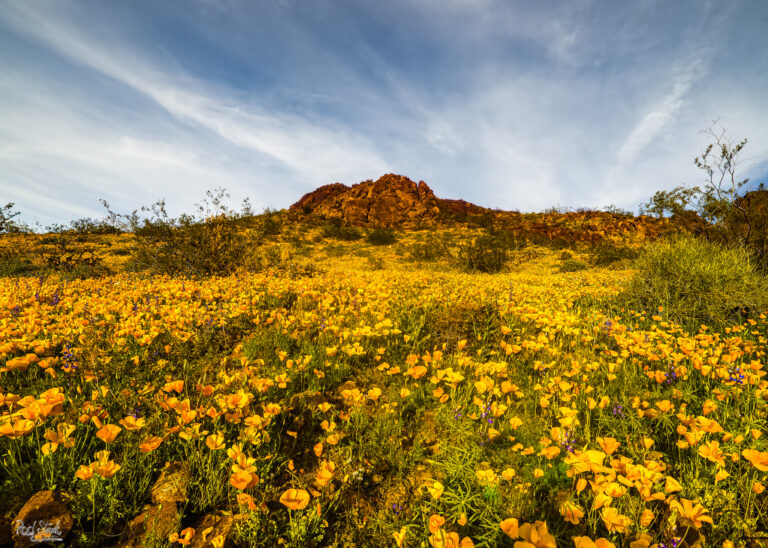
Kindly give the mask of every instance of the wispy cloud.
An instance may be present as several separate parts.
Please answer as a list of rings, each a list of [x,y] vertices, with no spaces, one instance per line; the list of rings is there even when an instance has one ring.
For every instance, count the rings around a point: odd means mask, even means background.
[[[650,110],[628,136],[619,150],[617,156],[619,162],[623,164],[634,162],[644,149],[667,128],[674,123],[677,114],[683,106],[687,94],[693,85],[708,73],[701,58],[697,58],[685,69],[676,76],[671,86],[671,90],[656,104]]]
[[[698,132],[709,118],[720,116],[734,137],[749,137],[745,177],[759,173],[768,158],[768,105],[760,92],[768,82],[768,57],[729,55],[729,51],[763,51],[768,45],[759,23],[768,13],[768,6],[747,2],[722,10],[713,2],[623,4],[612,10],[601,0],[566,4],[557,9],[542,3],[512,3],[490,0],[437,2],[400,0],[363,6],[350,0],[319,0],[310,10],[300,2],[250,3],[242,0],[119,4],[74,1],[22,3],[0,0],[0,63],[5,68],[0,85],[0,163],[3,199],[16,201],[29,220],[58,221],[100,213],[96,198],[102,196],[128,210],[165,196],[174,211],[187,210],[209,187],[226,186],[237,200],[249,195],[256,205],[286,207],[306,191],[335,180],[350,184],[391,171],[426,180],[439,195],[507,209],[539,210],[557,203],[575,206],[618,205],[632,210],[658,189],[701,179],[691,160],[707,143]],[[726,39],[722,48],[709,47],[709,36]]]

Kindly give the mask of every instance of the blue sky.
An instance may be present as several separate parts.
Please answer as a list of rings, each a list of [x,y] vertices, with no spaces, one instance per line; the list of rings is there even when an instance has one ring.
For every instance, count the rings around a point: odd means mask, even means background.
[[[537,212],[553,205],[599,207],[611,204],[634,211],[657,190],[702,182],[692,160],[710,140],[699,132],[715,117],[734,139],[749,138],[739,172],[755,181],[768,181],[768,4],[762,0],[593,1],[393,0],[382,2],[351,0],[134,0],[130,1],[0,0],[0,202],[14,201],[25,222],[47,224],[103,214],[98,197],[126,212],[164,197],[172,214],[192,211],[208,189],[227,187],[235,205],[248,196],[256,208],[286,207],[317,186],[338,181],[349,185],[391,172],[426,181],[441,198],[462,198],[487,207]]]

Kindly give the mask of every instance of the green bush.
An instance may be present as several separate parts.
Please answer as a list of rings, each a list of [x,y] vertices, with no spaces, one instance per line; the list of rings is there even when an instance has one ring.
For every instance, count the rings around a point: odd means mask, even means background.
[[[580,260],[571,258],[563,261],[560,267],[560,272],[574,272],[584,270],[588,268],[588,265],[584,262]]]
[[[165,208],[165,201],[161,200],[149,207],[142,207],[141,211],[150,213],[143,219],[135,209],[131,214],[119,214],[111,211],[107,202],[101,201],[109,213],[107,223],[134,234],[136,242],[130,266],[135,270],[169,274],[180,274],[193,276],[222,275],[233,272],[243,265],[245,252],[262,242],[249,240],[239,225],[247,216],[238,214],[223,204],[223,199],[229,196],[224,189],[206,192],[206,198],[203,203],[197,205],[199,216],[184,214],[177,218],[170,217]]]
[[[595,247],[592,253],[592,262],[598,266],[606,266],[618,263],[623,264],[638,257],[638,251],[630,247],[608,243],[601,243]]]
[[[29,259],[18,254],[8,252],[0,251],[0,277],[24,276],[33,275],[39,270]]]
[[[492,233],[487,233],[477,238],[464,247],[462,257],[463,266],[468,270],[489,273],[495,273],[503,270],[506,265],[508,257],[508,247],[505,240],[497,235]]]
[[[353,241],[361,239],[363,236],[360,230],[354,227],[343,226],[341,220],[337,218],[332,218],[329,224],[323,227],[322,233],[323,237],[345,241]]]
[[[701,323],[717,328],[742,320],[744,316],[758,314],[768,308],[768,285],[765,278],[757,272],[746,251],[741,248],[729,248],[687,235],[679,235],[649,244],[635,261],[636,274],[630,281],[622,296],[624,303],[634,309],[656,314],[658,307],[662,307],[662,316],[690,328],[697,329]]]
[[[266,208],[261,216],[261,221],[260,228],[262,235],[267,237],[272,236],[276,236],[280,234],[282,230],[282,223],[278,212],[274,210]]]
[[[98,220],[90,218],[83,218],[71,221],[68,227],[60,225],[54,225],[48,228],[50,232],[59,233],[71,232],[77,234],[119,234],[123,232],[119,227],[112,224],[107,220]]]
[[[428,233],[423,242],[418,242],[412,245],[409,251],[411,258],[416,261],[425,262],[429,262],[436,261],[441,258],[448,258],[452,257],[449,238],[436,234]]]
[[[368,233],[367,238],[367,242],[373,245],[389,245],[395,243],[397,239],[393,230],[388,229],[380,228],[376,228]]]

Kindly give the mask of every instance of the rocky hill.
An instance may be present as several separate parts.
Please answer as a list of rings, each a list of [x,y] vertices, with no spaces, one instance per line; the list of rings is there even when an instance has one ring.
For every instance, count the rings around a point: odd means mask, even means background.
[[[417,183],[404,176],[388,173],[375,181],[369,180],[350,186],[337,183],[322,186],[304,196],[289,208],[291,212],[303,217],[339,218],[346,224],[361,226],[374,226],[394,228],[408,228],[436,226],[457,219],[462,219],[472,215],[480,215],[489,210],[462,200],[439,199],[424,181]]]

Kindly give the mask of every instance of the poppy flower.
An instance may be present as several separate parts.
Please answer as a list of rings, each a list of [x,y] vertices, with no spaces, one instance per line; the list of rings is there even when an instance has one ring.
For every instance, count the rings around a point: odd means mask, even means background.
[[[428,528],[431,534],[435,534],[445,524],[445,520],[441,515],[433,514],[429,519],[429,523]]]
[[[573,541],[576,548],[615,548],[615,545],[606,539],[600,537],[598,540],[594,541],[588,537],[584,536],[571,537]]]
[[[398,548],[403,548],[406,534],[407,531],[405,527],[402,527],[399,532],[392,533]]]
[[[742,451],[742,456],[752,464],[756,469],[764,472],[768,470],[768,452],[762,452],[752,449],[746,449]]]
[[[332,461],[323,460],[321,463],[316,475],[316,484],[320,487],[324,487],[330,482],[334,475],[336,467],[334,462]]]
[[[147,421],[143,418],[137,418],[133,416],[129,415],[119,421],[119,424],[128,431],[135,431],[140,429],[144,427]]]
[[[556,539],[548,530],[546,523],[541,521],[537,521],[533,524],[527,523],[521,525],[518,529],[519,536],[524,540],[515,542],[514,547],[517,548],[557,548]]]
[[[224,436],[220,434],[210,434],[206,439],[206,446],[212,451],[223,449],[225,447],[224,440]]]
[[[519,538],[518,527],[519,529],[519,523],[517,518],[509,518],[500,522],[500,526],[503,532],[508,536],[513,539]]]
[[[603,451],[608,455],[612,455],[621,444],[615,439],[611,437],[598,437],[596,441]]]
[[[285,506],[291,510],[301,510],[307,507],[310,500],[310,496],[308,492],[304,490],[294,489],[289,489],[284,492],[279,501]]]
[[[713,523],[712,518],[704,514],[709,512],[700,504],[687,499],[681,499],[679,500],[673,500],[670,504],[670,509],[675,510],[680,514],[680,516],[691,521],[692,525],[697,529],[701,527],[703,522]]]
[[[158,448],[163,441],[163,438],[156,436],[151,436],[142,442],[139,446],[142,453],[149,453],[153,451]]]
[[[564,501],[560,506],[559,510],[565,521],[577,525],[580,521],[584,515],[584,511],[578,505],[571,501]]]
[[[106,479],[110,479],[121,469],[121,465],[118,464],[111,460],[107,462],[96,465],[93,470],[95,473]]]
[[[107,424],[101,428],[96,432],[96,436],[106,443],[110,443],[114,441],[117,436],[123,429],[114,424]]]
[[[678,481],[671,477],[667,475],[664,490],[665,492],[670,493],[682,490],[682,487]]]
[[[601,516],[604,523],[609,532],[616,532],[623,533],[631,525],[632,521],[630,518],[619,513],[618,509],[611,507],[605,507],[602,512]]]
[[[93,476],[94,470],[91,465],[82,465],[75,474],[77,478],[83,481],[89,481]]]

